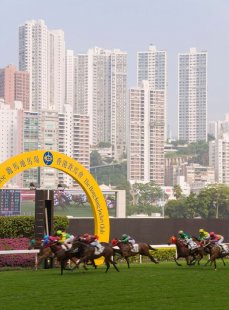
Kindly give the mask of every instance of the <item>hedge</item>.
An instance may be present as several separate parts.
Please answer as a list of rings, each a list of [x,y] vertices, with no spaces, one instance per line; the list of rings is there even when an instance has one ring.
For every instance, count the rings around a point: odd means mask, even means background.
[[[165,261],[173,261],[176,254],[176,250],[173,246],[173,248],[160,248],[155,251],[154,250],[150,251],[151,255],[158,261],[160,262]],[[130,262],[133,263],[139,263],[140,259],[139,255],[137,255],[135,256],[129,257]],[[151,262],[150,258],[146,256],[142,256],[142,262],[144,263]],[[124,262],[126,261],[122,258],[119,258],[120,262]],[[116,255],[116,260],[118,257],[118,255]]]
[[[35,218],[32,216],[0,216],[0,238],[23,238],[21,237],[33,238],[34,236],[34,232]],[[62,227],[67,228],[69,224],[69,220],[65,217],[59,216],[54,216],[54,231],[55,231],[60,227]]]

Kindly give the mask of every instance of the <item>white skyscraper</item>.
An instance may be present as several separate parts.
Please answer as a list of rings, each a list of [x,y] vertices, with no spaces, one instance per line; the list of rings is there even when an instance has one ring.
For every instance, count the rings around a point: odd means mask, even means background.
[[[48,29],[43,20],[29,20],[19,27],[19,70],[24,71],[28,71],[30,74],[30,111],[39,111],[45,109],[57,109],[58,111],[62,111],[65,97],[65,49],[64,34],[62,30],[48,30]]]
[[[23,116],[22,103],[15,101],[13,106],[8,105],[10,104],[5,103],[3,99],[0,99],[0,122],[1,126],[0,135],[0,163],[1,163],[13,156],[21,153],[22,151],[23,134],[22,130],[23,122]],[[10,180],[10,184],[15,185],[19,187],[22,186],[22,175],[18,173],[14,178]]]
[[[49,34],[48,41],[48,66],[49,64],[48,71],[48,91],[49,97],[48,104],[48,108],[55,110],[62,113],[65,100],[65,49],[64,32],[61,30],[50,30],[48,34]]]
[[[164,185],[164,127],[165,121],[164,108],[165,92],[163,91],[150,89],[148,81],[143,81],[141,87],[130,89],[129,96],[129,110],[127,119],[129,120],[128,129],[128,144],[127,149],[128,153],[128,180],[132,183],[146,183],[152,181],[159,185]]]
[[[223,183],[229,185],[229,134],[228,132],[224,134],[223,134],[221,138],[209,142],[209,165],[213,167],[214,167],[215,173],[216,182],[221,183]]]
[[[178,56],[178,106],[178,138],[189,143],[200,141],[207,141],[207,52],[205,51],[197,52],[196,48],[191,48],[189,53],[180,53]]]
[[[65,103],[70,104],[74,109],[75,103],[75,60],[74,51],[72,50],[66,50],[65,61]]]
[[[148,80],[150,89],[164,91],[164,108],[165,126],[164,131],[165,129],[165,138],[166,140],[167,130],[167,89],[168,85],[167,74],[167,52],[162,50],[157,50],[156,46],[150,45],[148,51],[140,52],[137,53],[137,82],[140,87],[143,80]]]
[[[59,147],[58,151],[65,154],[70,157],[75,159],[87,169],[89,169],[90,165],[90,156],[89,133],[89,117],[86,115],[79,115],[73,113],[73,107],[69,104],[65,104],[63,113],[59,113],[59,122],[58,147]],[[76,185],[73,179],[69,176],[63,172],[59,172],[59,183],[62,183],[66,185],[70,188]]]
[[[117,50],[107,50],[95,47],[95,48],[89,50],[87,55],[77,55],[76,66],[76,113],[84,114],[88,114],[90,121],[90,145],[96,145],[100,142],[108,142],[112,144],[114,151],[114,155],[116,159],[121,157],[126,147],[125,124],[126,120],[125,119],[127,95],[127,53]]]

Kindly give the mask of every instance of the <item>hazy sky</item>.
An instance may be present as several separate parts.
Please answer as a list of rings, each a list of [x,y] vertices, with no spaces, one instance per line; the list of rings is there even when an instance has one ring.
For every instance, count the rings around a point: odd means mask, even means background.
[[[168,51],[168,121],[175,132],[177,125],[177,52],[186,52],[191,47],[196,47],[200,50],[208,50],[208,102],[209,120],[223,119],[225,115],[229,110],[229,0],[223,0],[35,0],[0,0],[0,68],[12,63],[18,65],[18,26],[30,19],[44,19],[49,29],[63,29],[65,33],[66,48],[72,49],[77,53],[85,52],[90,48],[96,46],[110,49],[119,48],[124,51],[128,52],[129,74],[129,86],[136,86],[136,52],[147,50],[150,43],[156,45],[158,49],[162,49]]]

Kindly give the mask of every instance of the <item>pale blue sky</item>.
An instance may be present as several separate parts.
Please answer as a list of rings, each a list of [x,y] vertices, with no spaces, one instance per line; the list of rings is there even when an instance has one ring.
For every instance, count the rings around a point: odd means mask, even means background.
[[[137,51],[147,50],[150,43],[156,45],[158,49],[168,50],[168,81],[169,85],[168,94],[168,120],[174,132],[177,126],[177,52],[186,52],[191,47],[196,47],[200,50],[208,50],[209,82],[208,100],[209,120],[223,119],[225,113],[229,112],[229,0],[223,0],[36,0],[0,0],[0,68],[10,63],[18,64],[18,25],[23,24],[26,19],[44,19],[49,29],[64,29],[65,35],[66,47],[77,52],[86,52],[90,47],[97,46],[110,49],[119,48],[128,52],[129,72],[129,86],[136,86],[136,57]]]

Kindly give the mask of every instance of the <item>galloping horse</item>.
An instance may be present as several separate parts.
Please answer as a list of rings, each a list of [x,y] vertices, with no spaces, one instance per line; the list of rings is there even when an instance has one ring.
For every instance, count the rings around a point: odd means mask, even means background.
[[[196,261],[198,261],[198,265],[203,256],[203,248],[201,247],[199,247],[191,251],[184,242],[183,242],[174,236],[171,236],[169,240],[168,245],[172,244],[176,244],[177,256],[178,257],[174,256],[174,260],[178,267],[183,265],[179,264],[177,260],[180,258],[185,258],[187,263],[187,265],[192,265],[196,263]],[[197,257],[198,256],[201,258],[197,259]]]
[[[73,252],[75,249],[78,249],[78,252],[80,256],[80,258],[77,263],[78,267],[81,262],[85,263],[89,260],[93,260],[103,256],[105,260],[106,267],[107,267],[105,272],[107,272],[109,270],[110,266],[111,263],[118,272],[120,272],[119,271],[116,265],[116,261],[115,263],[112,258],[114,254],[114,252],[111,246],[107,244],[104,243],[102,252],[99,254],[95,254],[95,248],[83,242],[79,241],[75,241],[73,244],[72,248]]]
[[[224,253],[223,254],[222,249],[220,245],[211,243],[206,243],[208,244],[204,245],[204,249],[209,251],[210,257],[205,265],[206,266],[210,262],[211,265],[214,264],[214,268],[216,271],[216,259],[221,258],[225,267],[225,263],[223,259],[225,257],[228,255],[229,255],[229,253],[228,251]],[[229,250],[229,244],[226,244],[228,248]]]
[[[51,244],[52,245],[56,242],[51,242],[51,241],[46,245],[44,245],[42,240],[40,239],[36,240],[33,240],[36,242],[30,242],[28,249],[39,249],[40,251],[38,254],[38,258],[35,264],[34,268],[37,270],[38,266],[40,265],[42,261],[49,258],[53,258],[57,257],[58,262],[60,262],[59,256],[64,255],[65,251],[65,250],[62,249],[61,244],[59,244],[58,248],[54,249],[57,251],[53,251],[51,248]],[[67,251],[67,256],[65,261],[65,265],[62,267],[65,269],[68,259],[69,260],[75,265],[76,265],[76,261],[79,257],[80,256],[76,253],[72,253],[69,251],[68,253]],[[96,268],[94,261],[92,261],[91,264]],[[84,269],[87,270],[86,264],[83,265]],[[57,254],[59,255],[56,255],[58,251],[56,250],[60,250],[62,251]]]
[[[35,264],[34,268],[37,270],[38,266],[40,265],[43,260],[50,258],[54,258],[54,255],[50,247],[47,247],[43,245],[43,241],[39,239],[35,240],[31,240],[28,248],[29,250],[34,249],[38,249],[41,251],[38,254],[38,258]],[[32,242],[33,241],[35,242]]]
[[[130,268],[129,257],[135,256],[138,254],[149,257],[151,261],[156,264],[159,262],[150,254],[150,250],[156,250],[149,245],[150,244],[144,243],[139,243],[135,245],[139,247],[137,248],[139,249],[133,250],[132,246],[128,243],[124,243],[120,241],[117,239],[113,239],[112,242],[114,253],[114,254],[117,253],[121,255],[126,261],[128,266],[128,268]]]

